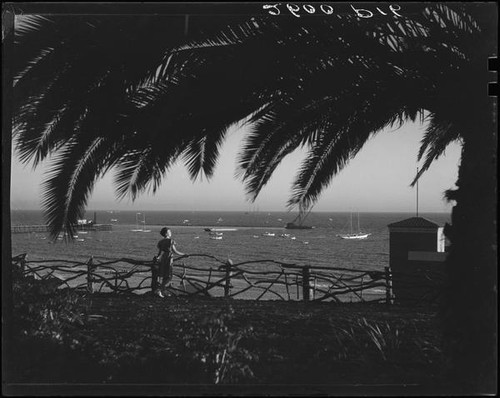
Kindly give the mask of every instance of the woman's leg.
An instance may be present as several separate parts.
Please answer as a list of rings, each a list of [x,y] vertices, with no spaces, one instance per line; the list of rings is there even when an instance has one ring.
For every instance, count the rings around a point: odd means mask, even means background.
[[[159,278],[161,279],[161,283],[157,286],[156,294],[160,296],[160,297],[164,297],[163,295],[163,291],[165,287],[166,273],[167,271],[165,261],[162,259],[159,264]]]
[[[169,259],[165,262],[164,267],[164,271],[161,285],[161,289],[163,292],[167,285],[168,284],[170,284],[173,274],[172,260],[170,259]]]

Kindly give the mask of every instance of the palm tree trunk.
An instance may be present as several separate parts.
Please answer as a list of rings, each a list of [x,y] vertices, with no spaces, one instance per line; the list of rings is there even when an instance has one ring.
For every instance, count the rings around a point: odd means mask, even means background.
[[[12,376],[12,367],[13,349],[12,345],[13,329],[13,296],[12,263],[11,232],[10,201],[11,171],[11,155],[12,107],[8,105],[12,103],[13,94],[12,91],[12,70],[7,62],[3,60],[3,67],[2,80],[4,89],[2,91],[2,108],[3,112],[2,125],[2,245],[2,338],[2,365],[5,370],[4,377],[4,382],[9,382]],[[2,22],[5,35],[3,42],[3,51],[7,54],[12,54],[14,37],[14,14],[7,9],[2,17]]]
[[[450,199],[457,201],[452,212],[452,225],[446,227],[447,235],[451,241],[451,247],[446,266],[449,280],[444,309],[445,331],[445,344],[451,364],[453,379],[470,392],[491,392],[496,390],[496,330],[497,308],[496,231],[496,137],[493,106],[486,103],[481,116],[482,124],[476,124],[476,133],[465,137],[462,152],[462,156],[457,183],[457,190],[449,194]]]

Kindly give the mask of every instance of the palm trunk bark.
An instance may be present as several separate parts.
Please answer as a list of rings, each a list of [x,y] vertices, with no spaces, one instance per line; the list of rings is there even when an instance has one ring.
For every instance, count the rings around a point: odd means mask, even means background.
[[[2,264],[2,349],[3,353],[2,358],[3,378],[4,386],[3,391],[7,392],[9,386],[6,384],[11,381],[13,350],[12,344],[13,332],[13,305],[11,228],[10,205],[11,168],[12,128],[11,122],[12,108],[12,70],[10,66],[11,60],[6,62],[7,57],[3,57],[2,66],[3,66],[2,79],[4,89],[2,91],[2,108],[3,112],[2,125]],[[2,53],[12,55],[12,51],[14,38],[14,14],[6,9],[2,16],[2,23],[5,35],[3,42],[3,46]]]
[[[495,109],[492,103],[481,101],[484,106],[473,120],[481,122],[475,124],[476,132],[465,137],[456,190],[449,196],[457,202],[452,211],[452,225],[447,227],[447,234],[451,241],[451,249],[446,263],[449,280],[444,309],[445,331],[445,344],[450,361],[454,381],[468,392],[496,392],[496,366],[497,352],[496,333],[497,307],[496,230],[496,156],[497,140],[495,126]]]

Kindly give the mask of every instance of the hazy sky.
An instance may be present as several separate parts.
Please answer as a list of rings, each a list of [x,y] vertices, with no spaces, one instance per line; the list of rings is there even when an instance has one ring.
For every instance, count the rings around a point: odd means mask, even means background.
[[[88,210],[241,210],[284,211],[293,179],[306,151],[297,151],[288,156],[277,169],[275,173],[254,204],[246,200],[243,184],[235,178],[236,161],[245,130],[233,128],[229,133],[212,180],[191,182],[184,165],[180,163],[173,167],[155,196],[144,194],[134,202],[127,198],[121,201],[115,199],[112,173],[97,183],[88,206]],[[423,134],[423,126],[418,123],[408,123],[397,129],[387,129],[374,136],[339,175],[334,177],[330,185],[323,193],[313,211],[360,211],[415,212],[415,189],[409,186],[416,171],[418,146]],[[443,198],[443,191],[453,187],[456,180],[460,155],[460,144],[454,143],[448,147],[444,156],[436,161],[419,182],[419,210],[423,212],[448,212],[452,207]],[[43,168],[33,171],[31,166],[22,166],[13,155],[12,164],[11,209],[40,209]]]

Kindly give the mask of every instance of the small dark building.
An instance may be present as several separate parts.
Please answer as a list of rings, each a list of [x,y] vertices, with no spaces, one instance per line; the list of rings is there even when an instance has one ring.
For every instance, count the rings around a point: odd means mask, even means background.
[[[434,301],[438,298],[444,278],[444,262],[446,258],[445,245],[445,239],[442,228],[435,223],[422,217],[414,217],[397,222],[388,225],[390,236],[390,256],[389,263],[393,276],[393,289],[395,302]]]

